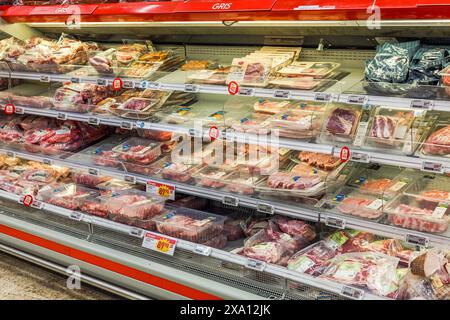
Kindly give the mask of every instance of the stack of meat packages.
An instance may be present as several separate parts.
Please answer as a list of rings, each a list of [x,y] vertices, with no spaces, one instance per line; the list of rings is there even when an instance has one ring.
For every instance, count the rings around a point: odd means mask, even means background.
[[[34,37],[24,42],[13,38],[4,39],[0,43],[1,54],[0,59],[8,64],[10,69],[16,71],[30,71],[46,73],[65,73],[73,70],[75,66],[84,65],[87,63],[90,50],[91,51],[99,50],[95,43],[85,43],[62,35],[57,41],[40,37]]]
[[[35,116],[4,118],[0,121],[0,141],[20,148],[23,146],[28,152],[40,152],[51,155],[63,152],[73,152],[106,136],[109,131],[109,127],[99,126],[95,126],[80,122],[68,120],[62,121],[54,119]]]

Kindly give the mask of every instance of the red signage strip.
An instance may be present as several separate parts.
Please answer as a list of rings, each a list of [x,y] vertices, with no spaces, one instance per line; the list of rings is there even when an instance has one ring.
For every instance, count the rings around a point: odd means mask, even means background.
[[[137,269],[109,260],[86,252],[63,245],[28,233],[0,224],[0,232],[7,235],[47,249],[88,263],[117,273],[160,288],[165,290],[170,291],[188,298],[200,300],[222,300],[222,298],[209,294],[173,281],[169,280],[149,274]]]
[[[236,0],[226,1],[228,0],[220,1],[210,1],[198,0],[200,1],[195,1],[179,2],[176,7],[174,11],[176,13],[213,12],[225,12],[260,11],[270,11],[277,0]]]

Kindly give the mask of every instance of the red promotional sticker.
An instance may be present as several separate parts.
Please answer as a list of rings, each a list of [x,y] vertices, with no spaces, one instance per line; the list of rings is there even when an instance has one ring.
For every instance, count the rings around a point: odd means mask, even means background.
[[[32,195],[25,195],[23,198],[23,205],[27,206],[27,207],[32,205],[34,200],[34,199]]]
[[[119,78],[115,78],[112,83],[112,88],[117,91],[122,89],[123,85],[123,83],[122,79]]]
[[[233,81],[231,81],[228,85],[228,90],[229,94],[234,95],[236,95],[239,91],[239,86],[237,82]]]
[[[217,126],[211,126],[209,130],[209,136],[211,139],[213,141],[219,137],[220,133],[220,132]]]
[[[340,160],[343,162],[345,162],[349,160],[350,156],[350,151],[348,147],[345,146],[341,149],[340,154]]]
[[[12,104],[6,104],[4,108],[4,110],[5,114],[9,115],[14,114],[16,109],[14,105]]]

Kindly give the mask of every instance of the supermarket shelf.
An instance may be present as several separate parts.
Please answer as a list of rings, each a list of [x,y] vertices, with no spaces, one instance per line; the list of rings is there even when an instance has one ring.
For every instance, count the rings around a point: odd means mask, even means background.
[[[442,247],[446,249],[450,248],[450,231],[442,235],[418,232],[389,225],[351,217],[333,214],[320,209],[312,209],[304,208],[294,204],[288,204],[278,200],[264,200],[222,191],[200,187],[193,185],[180,183],[172,181],[130,173],[122,172],[111,168],[99,167],[89,167],[85,164],[82,164],[67,160],[54,157],[49,157],[4,149],[0,149],[0,153],[6,154],[10,156],[16,156],[24,159],[68,167],[81,170],[88,173],[93,169],[97,175],[103,175],[127,181],[134,181],[140,184],[145,184],[150,180],[175,187],[176,192],[178,192],[218,201],[231,206],[239,206],[251,208],[263,213],[270,214],[277,214],[306,220],[314,222],[319,221],[336,228],[346,227],[368,231],[382,236],[391,237],[427,247],[432,246]],[[59,213],[69,218],[73,212],[69,210],[59,210]],[[118,228],[125,228],[120,224],[116,224]],[[90,217],[85,222],[91,223]],[[108,221],[110,225],[115,223]],[[331,222],[327,220],[331,218]]]
[[[355,218],[348,215],[342,216],[344,215],[335,214],[322,211],[320,214],[320,221],[326,225],[338,228],[350,228],[368,232],[385,237],[397,239],[404,241],[413,245],[416,245],[424,247],[439,247],[448,250],[450,247],[450,229],[443,234],[439,234],[425,233],[393,226],[386,224],[374,222],[367,220]]]
[[[351,298],[347,292],[359,294],[357,299],[380,300],[385,298],[365,292],[359,289],[325,280],[312,277],[308,275],[289,270],[283,267],[264,263],[222,250],[201,245],[180,239],[177,239],[177,243],[176,248],[201,255],[206,256],[245,267],[254,270],[263,271],[270,274],[311,286],[343,296],[347,298]],[[40,203],[38,209],[44,210],[67,218],[88,223],[139,238],[143,238],[147,230],[120,224],[103,218],[95,217],[45,203]],[[4,191],[0,191],[0,197],[9,200],[19,202],[22,197]],[[164,236],[164,235],[153,232],[156,234]]]

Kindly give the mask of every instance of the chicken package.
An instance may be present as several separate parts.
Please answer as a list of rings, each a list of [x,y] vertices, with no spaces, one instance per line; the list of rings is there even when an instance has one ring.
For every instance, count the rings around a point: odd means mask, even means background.
[[[340,106],[335,106],[328,109],[325,118],[326,119],[322,130],[321,140],[325,141],[336,142],[345,142],[349,143],[352,142],[361,116],[361,107],[354,105],[351,106],[347,105],[338,105]]]
[[[379,252],[391,256],[396,257],[400,260],[399,262],[406,266],[409,266],[411,262],[420,252],[405,248],[404,248],[400,241],[396,239],[383,239],[381,240],[372,241],[362,244],[361,249],[358,251],[362,251]]]
[[[379,253],[373,252],[362,252],[360,253],[349,253],[336,256],[320,277],[321,278],[347,285],[353,286],[368,290],[381,296],[388,296],[398,290],[398,279],[396,271],[399,259]]]
[[[94,188],[98,185],[108,181],[112,179],[110,177],[93,175],[79,171],[73,171],[71,177],[72,175],[72,181],[76,184],[83,185],[87,187]]]
[[[160,214],[164,207],[165,200],[161,198],[151,197],[148,193],[134,189],[127,189],[129,190],[119,191],[112,193],[110,197],[102,197],[101,199],[107,206],[109,215],[113,218],[117,216],[125,217],[131,219],[137,219],[146,220]]]
[[[426,140],[423,144],[421,149],[421,153],[425,155],[438,156],[446,156],[450,154],[450,125],[438,124],[434,129],[434,130]]]
[[[203,166],[197,171],[192,175],[198,185],[206,187],[214,188],[216,189],[225,187],[227,184],[223,179],[229,172],[211,167],[207,166]]]
[[[305,102],[290,108],[287,111],[278,113],[269,120],[271,123],[271,131],[277,130],[279,136],[296,139],[309,139],[318,135],[322,124],[324,112],[324,106],[307,105]]]
[[[316,276],[320,275],[325,270],[328,265],[329,261],[337,255],[337,251],[327,245],[326,241],[319,241],[300,251],[295,254],[289,259],[288,263],[287,268],[291,270]]]
[[[441,233],[447,230],[450,219],[449,200],[441,201],[439,199],[435,199],[435,201],[430,201],[431,198],[421,198],[405,195],[399,195],[386,205],[384,210],[388,215],[388,221],[393,225],[424,232],[435,233]]]
[[[154,218],[156,225],[157,231],[163,234],[177,238],[197,243],[204,243],[218,236],[223,232],[223,228],[225,217],[201,211],[185,208],[177,207],[179,208],[170,209],[169,213],[165,213]]]
[[[53,104],[53,109],[60,111],[74,112],[85,113],[89,112],[94,108],[96,104],[113,95],[113,90],[108,86],[101,86],[93,84],[81,83],[83,84],[77,84],[71,83],[57,89],[54,95]]]
[[[44,202],[71,210],[78,210],[83,203],[86,198],[90,196],[97,196],[99,195],[98,191],[80,186],[75,184],[65,184],[61,185],[57,184],[55,185],[50,185],[46,188],[41,189],[39,192],[39,196]]]

